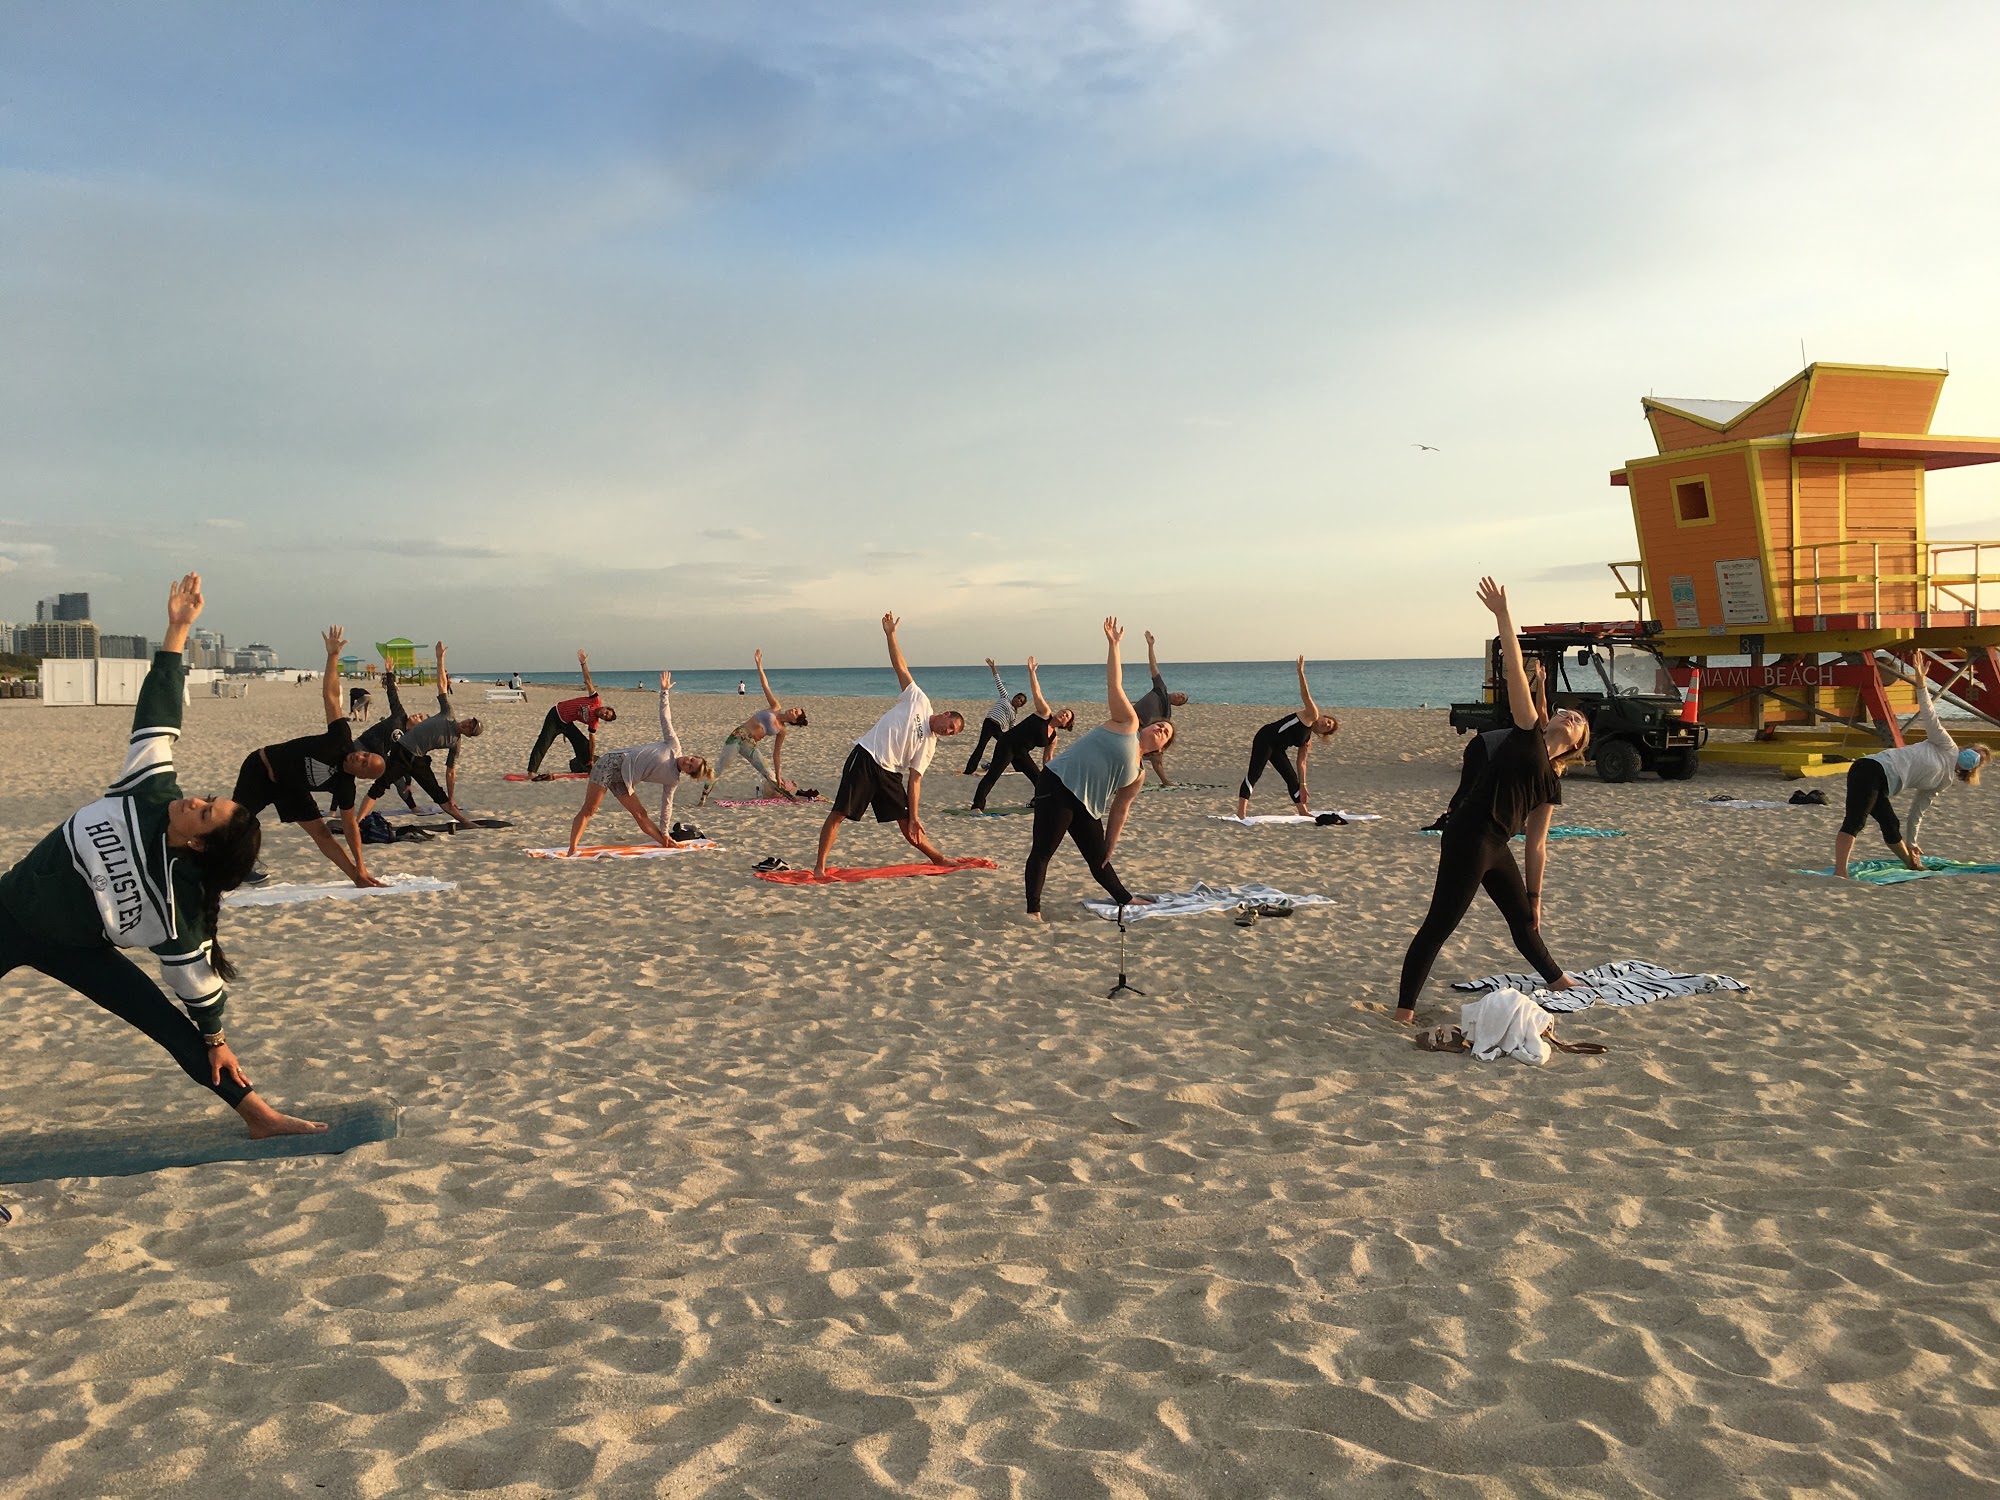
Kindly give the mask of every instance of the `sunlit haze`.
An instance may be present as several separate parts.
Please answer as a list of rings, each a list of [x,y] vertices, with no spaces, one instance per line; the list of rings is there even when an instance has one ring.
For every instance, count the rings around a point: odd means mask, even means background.
[[[898,610],[913,661],[1089,660],[1113,611],[1180,660],[1473,655],[1484,624],[1471,585],[1485,571],[1512,583],[1523,620],[1614,615],[1605,561],[1635,555],[1627,496],[1606,474],[1649,448],[1641,396],[1755,398],[1814,360],[1952,367],[1934,432],[2000,434],[1998,10],[1941,4],[1890,27],[1879,4],[1577,4],[829,3],[65,4],[0,8],[0,619],[31,619],[39,596],[86,589],[105,629],[157,632],[168,577],[200,568],[216,627],[309,664],[329,620],[358,640],[446,635],[467,665],[554,669],[584,645],[604,667],[744,665],[754,644],[791,666],[876,662],[883,609]],[[1976,467],[1931,479],[1932,531],[2000,536],[2000,477]]]

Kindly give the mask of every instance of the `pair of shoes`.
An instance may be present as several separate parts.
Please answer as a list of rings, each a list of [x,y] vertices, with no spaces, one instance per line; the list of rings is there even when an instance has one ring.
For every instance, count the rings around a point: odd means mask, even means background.
[[[1336,811],[1329,811],[1318,814],[1314,820],[1317,826],[1346,826],[1349,820]]]
[[[1259,914],[1259,907],[1247,902],[1238,907],[1233,920],[1235,925],[1245,928],[1253,926]]]
[[[1414,1041],[1418,1049],[1436,1052],[1469,1052],[1471,1044],[1460,1027],[1439,1025],[1431,1028],[1420,1034]]]
[[[1293,904],[1289,901],[1262,903],[1255,908],[1257,915],[1268,918],[1279,917],[1289,917],[1293,912]]]
[[[755,873],[769,873],[790,870],[794,868],[780,858],[770,855],[751,867]]]
[[[672,824],[669,833],[670,838],[679,841],[695,841],[706,840],[707,836],[696,826],[683,821]]]
[[[1789,800],[1791,804],[1800,805],[1827,805],[1827,798],[1825,792],[1820,789],[1794,791]]]

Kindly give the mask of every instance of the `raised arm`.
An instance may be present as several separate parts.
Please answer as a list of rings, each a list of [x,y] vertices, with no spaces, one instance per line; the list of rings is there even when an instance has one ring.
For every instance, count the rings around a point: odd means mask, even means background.
[[[168,606],[168,628],[159,648],[166,653],[181,654],[184,650],[188,634],[194,621],[200,614],[204,605],[199,574],[190,573],[171,585]]]
[[[900,688],[906,690],[912,685],[913,680],[897,639],[897,631],[900,621],[891,613],[885,613],[881,622],[886,638],[890,663],[897,677]]]
[[[1039,686],[1036,657],[1030,656],[1027,660],[1027,665],[1033,713],[1045,719],[1051,717],[1052,711]]]
[[[589,671],[587,659],[587,653],[580,649],[577,655],[583,679],[584,692],[586,696],[595,695],[596,690]]]
[[[1930,690],[1923,652],[1920,647],[1913,653],[1912,664],[1918,708],[1917,721],[1924,727],[1927,737],[1935,743],[1941,741],[1955,745],[1938,716],[1934,699]]]
[[[985,663],[989,668],[999,694],[1004,697],[1010,696],[1003,680],[998,671],[996,661],[992,658],[986,658]]]
[[[326,651],[326,662],[322,677],[322,695],[326,721],[329,725],[345,720],[345,711],[340,702],[339,657],[347,642],[342,627],[335,624],[322,633]]]
[[[446,658],[446,644],[440,640],[434,645],[435,656],[438,668],[438,691],[441,708],[448,716],[451,712],[448,700],[451,691],[451,687]]]
[[[1513,623],[1505,590],[1490,577],[1482,577],[1477,590],[1478,601],[1494,615],[1503,655],[1503,667],[1512,719],[1516,728],[1531,729],[1537,727],[1538,715],[1516,629]]]
[[[680,754],[679,742],[672,723],[670,703],[671,677],[670,670],[663,670],[660,675],[658,709],[661,738],[669,746],[669,754],[676,757]]]
[[[1102,624],[1107,641],[1107,727],[1119,732],[1136,731],[1139,726],[1137,714],[1122,685],[1121,645],[1123,630],[1116,617],[1107,617]]]
[[[1107,812],[1105,854],[1104,859],[1108,862],[1113,858],[1131,807],[1138,793],[1144,785],[1143,767],[1140,776],[1114,793]]]
[[[1302,707],[1301,716],[1303,721],[1310,726],[1319,718],[1319,712],[1310,691],[1307,680],[1305,657],[1301,654],[1296,660],[1296,664],[1300,696]]]
[[[761,649],[757,649],[754,654],[757,674],[762,692],[766,699],[768,707],[773,711],[781,710],[782,704],[771,688],[763,665]]]

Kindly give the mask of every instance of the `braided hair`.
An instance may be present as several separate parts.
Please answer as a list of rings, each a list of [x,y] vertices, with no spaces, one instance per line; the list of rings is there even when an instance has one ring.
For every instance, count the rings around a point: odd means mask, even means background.
[[[229,961],[219,941],[218,926],[223,895],[241,885],[256,865],[261,849],[262,827],[256,815],[240,803],[228,822],[205,836],[201,850],[192,853],[203,878],[204,891],[202,915],[209,937],[209,966],[225,984],[238,976],[234,965]]]

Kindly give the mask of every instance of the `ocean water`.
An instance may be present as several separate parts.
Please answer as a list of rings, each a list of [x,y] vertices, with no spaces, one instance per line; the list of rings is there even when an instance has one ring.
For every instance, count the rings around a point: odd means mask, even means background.
[[[1476,658],[1308,661],[1308,682],[1323,708],[1434,708],[1480,696],[1483,662]],[[1162,663],[1162,676],[1171,691],[1186,692],[1194,704],[1283,706],[1297,701],[1296,671],[1292,661]],[[899,691],[892,671],[883,667],[769,669],[772,687],[782,700],[822,696],[894,699]],[[991,676],[982,663],[969,666],[912,666],[913,676],[929,696],[938,701],[989,701],[995,695]],[[1039,669],[1043,691],[1052,703],[1074,705],[1104,698],[1104,666],[1100,663],[1044,664]],[[674,670],[675,689],[695,693],[734,693],[740,679],[751,698],[761,700],[754,668],[738,671]],[[654,687],[659,671],[597,671],[592,676],[601,688]],[[1142,658],[1136,667],[1128,663],[1123,676],[1127,692],[1135,700],[1151,685]],[[1027,692],[1026,666],[1002,664],[1000,671],[1010,691]],[[521,674],[528,683],[574,684],[580,677],[574,671]],[[506,678],[506,672],[454,673],[467,684]]]

